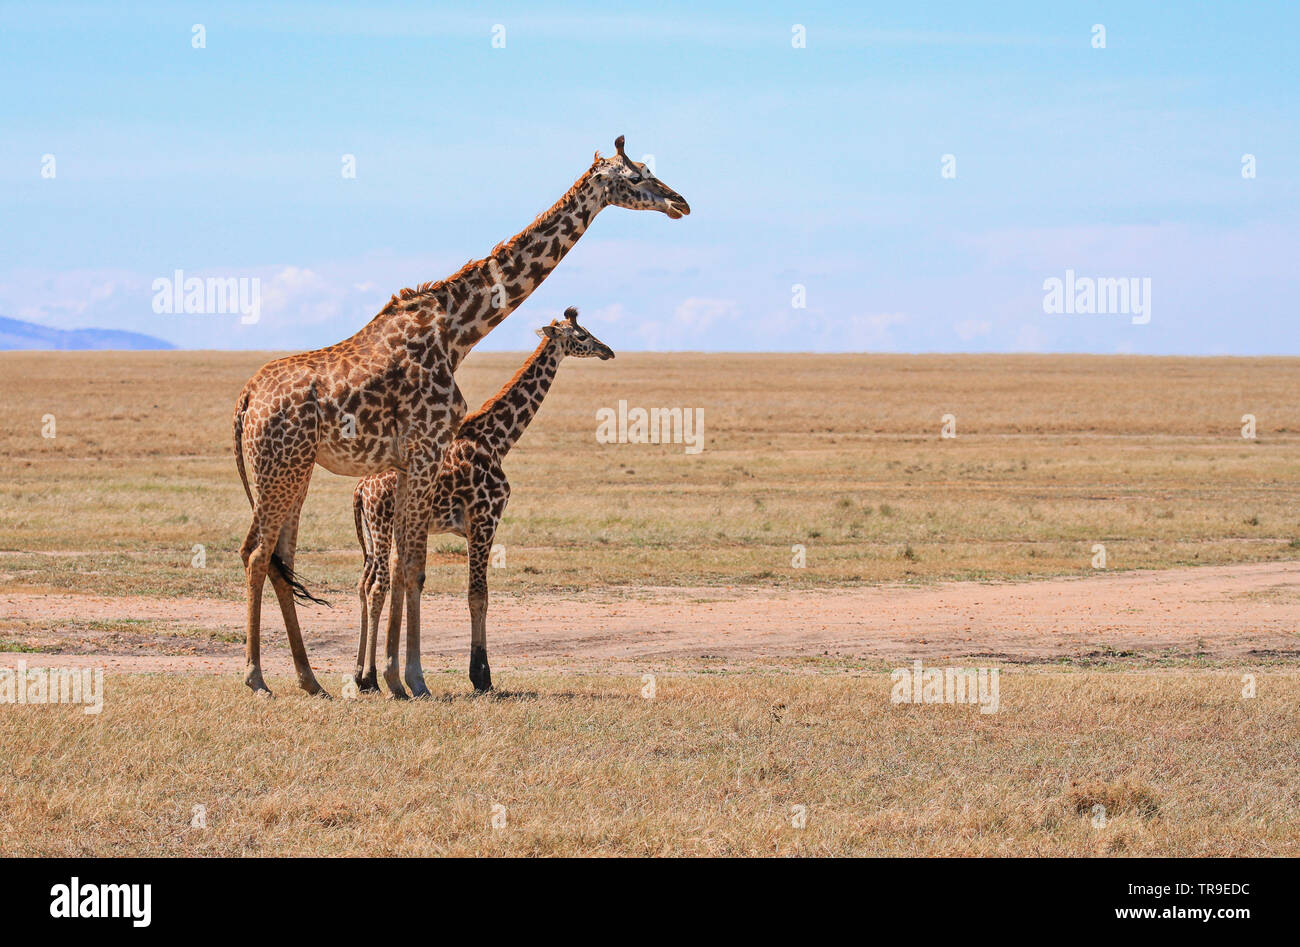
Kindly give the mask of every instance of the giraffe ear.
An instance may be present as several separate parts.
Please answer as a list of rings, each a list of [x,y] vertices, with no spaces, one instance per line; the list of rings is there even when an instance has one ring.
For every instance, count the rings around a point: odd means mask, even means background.
[[[537,334],[541,337],[552,339],[556,337],[557,333],[557,327],[553,324],[548,324],[538,329]]]

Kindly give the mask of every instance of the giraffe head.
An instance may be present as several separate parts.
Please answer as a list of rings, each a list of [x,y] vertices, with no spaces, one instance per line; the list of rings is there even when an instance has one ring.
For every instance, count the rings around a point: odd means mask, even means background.
[[[643,163],[632,161],[624,151],[624,137],[620,135],[615,141],[616,155],[605,159],[597,152],[591,171],[592,178],[600,187],[605,205],[618,206],[638,210],[658,210],[674,220],[690,214],[690,206],[683,197],[657,179]]]
[[[560,355],[582,358],[598,358],[604,361],[615,358],[614,352],[577,323],[578,310],[574,307],[568,307],[563,320],[555,320],[538,330],[538,335],[559,346]]]

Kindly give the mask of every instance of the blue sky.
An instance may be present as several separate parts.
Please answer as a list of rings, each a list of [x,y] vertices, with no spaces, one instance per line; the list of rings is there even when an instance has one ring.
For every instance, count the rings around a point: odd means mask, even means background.
[[[114,327],[150,333],[187,347],[305,349],[335,342],[363,326],[395,289],[443,276],[525,226],[623,132],[632,156],[652,154],[659,176],[692,203],[688,219],[608,208],[551,278],[481,348],[530,349],[535,328],[571,303],[615,350],[1024,351],[1177,354],[1299,354],[1300,116],[1297,111],[1300,5],[1175,3],[687,4],[567,4],[414,5],[201,4],[63,5],[4,3],[0,14],[0,314],[59,327]],[[178,269],[189,275],[261,279],[261,320],[244,326],[237,315],[155,314],[151,282]],[[1044,313],[1044,281],[1069,271],[1086,277],[1150,279],[1150,322],[1137,325],[1125,314]],[[342,177],[342,154],[356,155],[356,179]],[[192,25],[204,25],[206,48],[192,48]],[[1244,154],[1255,155],[1257,177],[1242,177]],[[1105,49],[1093,48],[1093,24],[1105,26]],[[41,177],[43,155],[55,156],[55,177]],[[794,285],[806,287],[806,308],[792,306]],[[806,48],[792,46],[794,25],[806,28]],[[941,175],[943,155],[954,156],[956,177]],[[505,26],[505,48],[492,48],[495,25]]]

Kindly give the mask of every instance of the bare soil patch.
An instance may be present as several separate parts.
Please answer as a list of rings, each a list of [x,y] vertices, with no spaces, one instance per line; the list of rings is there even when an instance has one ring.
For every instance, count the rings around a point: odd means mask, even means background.
[[[706,659],[726,662],[827,656],[881,661],[981,657],[1007,663],[1108,658],[1199,657],[1224,660],[1300,658],[1300,563],[1261,563],[1232,566],[1098,574],[1089,578],[1016,583],[965,582],[834,590],[642,588],[567,595],[495,595],[489,611],[489,650],[497,661],[513,666],[564,664],[580,667],[609,662]],[[242,668],[243,605],[237,601],[9,592],[0,598],[0,638],[27,650],[58,656],[61,663],[93,662],[124,671],[235,672]],[[353,667],[359,608],[348,600],[333,607],[302,610],[312,661],[323,670],[343,673]],[[430,664],[458,667],[468,648],[468,611],[460,596],[425,595],[425,645]],[[272,596],[264,610],[264,651],[269,669],[288,674],[289,658]],[[33,656],[13,650],[0,655],[7,664]]]

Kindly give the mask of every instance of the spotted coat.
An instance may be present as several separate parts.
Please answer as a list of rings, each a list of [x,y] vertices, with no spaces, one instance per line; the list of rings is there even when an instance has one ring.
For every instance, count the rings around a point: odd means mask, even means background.
[[[501,463],[535,416],[564,357],[611,359],[614,353],[577,323],[577,309],[568,309],[565,321],[556,321],[540,330],[543,341],[509,382],[477,411],[463,422],[445,454],[436,478],[429,530],[433,533],[450,533],[466,538],[469,569],[468,597],[471,620],[470,678],[477,691],[492,688],[486,647],[487,570],[495,535],[511,492]],[[391,471],[363,478],[354,489],[353,506],[358,539],[364,555],[359,591],[362,616],[355,680],[363,690],[377,690],[376,641],[368,632],[378,624],[369,615],[382,612],[390,588],[390,560],[398,483],[397,472]]]
[[[256,692],[269,695],[260,667],[261,596],[269,576],[281,608],[300,687],[312,694],[324,694],[310,667],[297,618],[295,597],[310,597],[294,574],[299,514],[316,464],[334,473],[360,477],[397,469],[394,518],[395,569],[392,578],[395,602],[402,591],[407,611],[406,683],[418,697],[428,695],[420,666],[419,605],[429,525],[435,508],[435,483],[446,449],[465,414],[466,404],[453,378],[456,369],[473,346],[523,302],[565,256],[601,209],[611,205],[660,211],[674,219],[690,213],[687,203],[624,153],[620,137],[615,158],[597,158],[563,197],[520,233],[445,279],[400,292],[357,334],[333,346],[272,361],[259,370],[239,393],[233,420],[236,459],[254,517],[240,552],[247,572],[246,683]],[[395,649],[386,655],[385,679],[393,696],[403,696]],[[390,610],[390,648],[396,649],[392,624],[401,622],[400,610]]]

